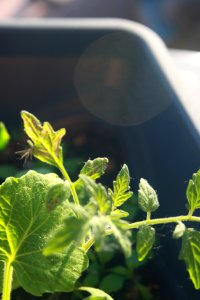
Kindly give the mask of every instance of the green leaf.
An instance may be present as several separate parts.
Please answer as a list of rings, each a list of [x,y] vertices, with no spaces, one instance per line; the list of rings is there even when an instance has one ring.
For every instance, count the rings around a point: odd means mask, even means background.
[[[0,150],[4,150],[8,143],[10,139],[10,136],[3,122],[0,122]]]
[[[129,187],[130,181],[130,177],[128,168],[126,164],[124,164],[117,176],[116,181],[113,182],[113,193],[110,189],[111,197],[112,195],[113,204],[115,207],[119,207],[120,206],[126,201],[130,198],[131,198],[133,194],[130,190],[130,185]]]
[[[98,185],[94,180],[87,176],[81,173],[80,178],[83,182],[91,197],[97,202],[99,209],[99,210],[102,214],[106,214],[110,213],[111,209],[111,205],[112,205],[110,197],[107,193],[106,189],[105,188],[102,184],[98,183]]]
[[[58,251],[62,251],[65,247],[73,242],[74,248],[80,245],[82,241],[87,233],[90,227],[90,224],[91,220],[88,215],[81,206],[78,210],[78,219],[75,215],[69,216],[63,221],[64,225],[56,231],[52,237],[47,244],[43,251],[44,255],[48,256]]]
[[[192,179],[190,179],[187,187],[186,194],[188,200],[189,206],[191,213],[193,213],[196,209],[200,208],[200,170],[198,170],[198,172],[193,174]]]
[[[60,145],[62,139],[66,132],[64,128],[63,128],[55,132],[48,122],[44,122],[43,125],[40,122],[35,116],[30,113],[26,111],[22,111],[21,114],[24,124],[24,129],[26,133],[31,140],[33,144],[32,151],[33,156],[42,161],[51,165],[56,166],[63,161],[62,148]],[[29,144],[30,146],[30,141]]]
[[[69,199],[70,193],[70,185],[67,180],[62,182],[60,182],[54,185],[49,189],[46,197],[46,201],[47,209],[50,211],[56,208],[56,206],[60,204],[66,200]]]
[[[97,158],[93,160],[88,160],[83,167],[80,172],[80,174],[82,174],[86,175],[95,180],[96,179],[103,175],[107,166],[108,162],[108,159],[106,158]]]
[[[147,225],[144,225],[139,228],[139,229],[136,236],[136,249],[138,257],[138,260],[141,261],[145,259],[149,252],[152,248],[154,244],[155,238],[155,230],[154,228]]]
[[[40,296],[44,293],[48,292],[63,291],[72,291],[76,281],[87,266],[87,258],[84,252],[81,248],[73,248],[72,245],[66,245],[62,252],[46,257],[42,255],[42,250],[46,245],[48,241],[57,229],[63,226],[63,218],[68,214],[73,214],[68,207],[67,201],[63,202],[50,212],[46,209],[46,199],[49,189],[54,185],[63,181],[54,174],[42,175],[30,170],[28,173],[20,178],[8,178],[0,187],[0,237],[1,241],[0,256],[0,260],[6,263],[11,263],[14,269],[14,274],[20,286],[33,295]]]
[[[125,211],[117,209],[113,211],[112,211],[110,215],[111,219],[114,220],[115,220],[127,217],[128,215],[129,217],[129,213]]]
[[[88,287],[80,287],[79,290],[84,291],[86,291],[91,294],[91,296],[86,298],[83,299],[85,300],[114,300],[113,298],[103,291],[99,289]]]
[[[122,289],[125,280],[124,276],[121,276],[117,274],[109,274],[103,278],[100,284],[100,288],[104,290],[108,293],[116,292]]]
[[[173,232],[173,237],[174,239],[178,239],[182,237],[186,229],[186,227],[184,223],[180,222],[179,221],[175,228]]]
[[[145,179],[141,178],[140,180],[138,194],[138,203],[141,209],[146,212],[152,212],[156,210],[159,206],[158,198],[156,192],[149,184]]]
[[[109,225],[112,230],[113,234],[115,238],[119,244],[126,257],[130,256],[131,254],[131,243],[130,239],[131,233],[127,230],[126,225],[127,227],[127,222],[120,220],[109,220]]]
[[[182,241],[182,245],[180,253],[179,258],[180,259],[185,261],[187,270],[194,285],[195,289],[200,289],[200,232],[196,230],[192,229],[187,229],[183,235]]]

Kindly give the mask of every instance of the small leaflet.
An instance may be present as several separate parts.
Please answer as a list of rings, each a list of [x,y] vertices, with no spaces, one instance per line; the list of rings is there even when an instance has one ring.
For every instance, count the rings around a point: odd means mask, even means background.
[[[138,260],[141,261],[145,259],[149,252],[152,248],[154,244],[155,240],[155,230],[153,227],[146,225],[144,225],[139,228],[139,229],[136,236],[136,249],[138,257]]]
[[[118,207],[120,206],[126,201],[130,198],[131,198],[133,194],[130,190],[130,185],[129,187],[130,181],[130,179],[129,170],[126,164],[124,164],[117,176],[116,181],[113,182],[113,193],[110,189],[109,191],[111,195],[113,202],[114,207]]]
[[[159,206],[158,198],[156,192],[149,184],[146,179],[141,178],[140,180],[138,194],[138,203],[141,209],[146,212],[152,212],[156,210]]]
[[[83,167],[80,172],[80,174],[82,174],[86,175],[95,180],[96,179],[97,179],[103,175],[106,169],[108,163],[108,159],[104,157],[105,158],[97,158],[93,160],[88,160]]]

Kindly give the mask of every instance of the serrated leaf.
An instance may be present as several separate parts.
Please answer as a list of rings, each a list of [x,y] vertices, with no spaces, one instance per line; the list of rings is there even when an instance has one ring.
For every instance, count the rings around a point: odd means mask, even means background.
[[[86,298],[83,299],[86,300],[114,300],[113,298],[103,291],[99,289],[88,287],[80,287],[79,290],[84,291],[85,291],[91,294],[92,295]]]
[[[138,260],[141,261],[145,259],[149,252],[152,248],[154,244],[155,238],[155,230],[153,227],[146,225],[144,225],[139,228],[139,229],[136,236],[136,249],[138,257]]]
[[[48,257],[42,256],[42,250],[56,229],[63,226],[63,219],[66,215],[71,213],[67,205],[67,200],[50,212],[46,209],[46,196],[50,187],[62,181],[54,174],[43,175],[30,170],[28,173],[20,178],[8,178],[0,187],[0,236],[1,242],[0,255],[0,259],[8,264],[11,263],[14,269],[14,274],[20,286],[33,295],[40,296],[44,293],[59,291],[72,291],[75,283],[87,265],[87,258],[84,252],[81,248],[73,248],[72,245],[67,245],[65,249],[61,252]]]
[[[194,285],[195,289],[200,289],[200,232],[196,230],[192,229],[187,229],[184,234],[182,240],[182,245],[180,253],[179,258],[180,259],[185,261],[187,270]]]
[[[10,136],[4,123],[2,122],[0,122],[0,150],[6,149],[5,148],[7,145],[10,139]]]
[[[105,171],[108,163],[108,159],[106,158],[97,158],[93,160],[88,160],[83,167],[80,172],[80,174],[82,174],[86,175],[95,180],[96,179],[97,179],[104,174]]]
[[[200,208],[200,169],[198,172],[193,174],[192,179],[190,179],[187,187],[186,194],[188,200],[189,206],[191,213],[193,213],[196,209]]]
[[[30,113],[26,111],[22,111],[21,114],[24,124],[24,129],[26,133],[31,140],[33,144],[32,151],[33,156],[40,160],[53,166],[57,166],[58,162],[62,163],[63,159],[61,143],[61,141],[66,132],[64,128],[57,131],[54,131],[51,125],[47,121],[42,124],[40,122],[35,116]]]
[[[91,197],[97,202],[99,209],[99,210],[102,214],[106,214],[110,213],[111,209],[111,205],[112,205],[110,197],[107,193],[106,189],[105,188],[102,184],[98,183],[98,185],[94,180],[87,176],[81,173],[80,178],[83,182]]]
[[[110,189],[110,192],[112,197],[113,203],[114,206],[117,207],[121,206],[122,204],[130,198],[131,198],[133,194],[130,190],[130,185],[129,187],[130,181],[130,177],[128,168],[126,164],[124,164],[117,176],[116,181],[113,182],[113,194]]]
[[[182,237],[186,229],[186,227],[184,223],[180,222],[179,221],[175,228],[173,232],[173,237],[174,239],[178,239]]]
[[[140,180],[138,194],[138,203],[141,209],[146,212],[152,212],[156,210],[159,206],[158,198],[156,192],[149,184],[146,179],[141,178]]]

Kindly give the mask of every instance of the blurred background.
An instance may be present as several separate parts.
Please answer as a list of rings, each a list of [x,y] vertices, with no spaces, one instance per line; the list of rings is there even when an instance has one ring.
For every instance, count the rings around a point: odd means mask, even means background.
[[[173,48],[189,50],[200,50],[200,0],[108,0],[25,0],[0,0],[0,18],[1,20],[12,17],[21,18],[28,18],[41,17],[45,18],[56,17],[62,18],[77,17],[112,17],[123,18],[136,21],[146,25],[158,33],[164,40],[169,47]]]

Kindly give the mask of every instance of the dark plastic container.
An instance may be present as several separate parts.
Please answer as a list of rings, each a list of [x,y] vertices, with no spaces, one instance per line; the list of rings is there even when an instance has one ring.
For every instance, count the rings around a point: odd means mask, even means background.
[[[19,111],[25,109],[35,114],[42,120],[47,119],[72,130],[78,131],[88,126],[96,127],[111,131],[118,145],[118,150],[128,165],[136,187],[140,177],[146,178],[158,192],[161,206],[155,216],[171,216],[186,213],[185,205],[186,201],[185,192],[188,180],[199,167],[200,161],[200,148],[199,129],[194,120],[190,118],[183,104],[183,93],[168,52],[162,42],[157,35],[142,25],[124,20],[110,19],[93,19],[49,20],[12,20],[0,23],[0,79],[1,101],[0,119],[14,126],[19,122]],[[156,273],[166,299],[199,299],[199,292],[195,292],[187,276],[183,262],[177,261],[179,245],[170,236],[174,226],[165,226],[163,230],[165,238],[161,238],[163,247],[152,263],[152,273]]]

